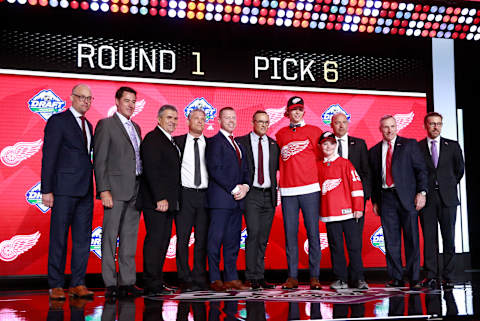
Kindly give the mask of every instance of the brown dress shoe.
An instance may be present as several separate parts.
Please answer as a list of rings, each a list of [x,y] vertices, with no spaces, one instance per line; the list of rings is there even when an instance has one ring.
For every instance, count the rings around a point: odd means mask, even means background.
[[[318,279],[319,278],[311,278],[310,281],[310,288],[313,290],[321,290],[322,288],[320,283]]]
[[[49,289],[49,295],[50,299],[55,300],[65,300],[65,294],[63,288],[57,287],[59,288],[55,288]]]
[[[214,291],[220,292],[225,291],[224,283],[220,280],[213,281],[215,282],[210,283],[210,289]]]
[[[243,284],[240,280],[231,280],[233,281],[228,281],[224,283],[224,286],[226,290],[251,290],[252,288]]]
[[[294,278],[290,277],[288,278],[287,278],[286,282],[282,284],[282,289],[294,289],[298,288],[298,280]]]
[[[95,292],[89,291],[84,285],[80,285],[78,286],[69,288],[69,296],[80,297],[93,297],[94,293]]]

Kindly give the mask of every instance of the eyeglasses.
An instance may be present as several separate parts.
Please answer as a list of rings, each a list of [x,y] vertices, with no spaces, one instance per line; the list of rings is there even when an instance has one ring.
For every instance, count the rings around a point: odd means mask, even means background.
[[[255,122],[261,125],[268,125],[269,123],[269,121],[265,121],[255,120]]]
[[[427,124],[431,127],[442,127],[443,125],[443,123],[441,122],[430,122]]]
[[[77,94],[72,93],[73,96],[77,97],[80,101],[90,103],[94,100],[94,97],[90,96],[77,95]]]

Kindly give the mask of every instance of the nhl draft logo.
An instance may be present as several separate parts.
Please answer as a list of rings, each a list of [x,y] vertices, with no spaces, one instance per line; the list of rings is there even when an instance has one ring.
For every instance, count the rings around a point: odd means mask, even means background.
[[[240,249],[243,250],[245,250],[246,244],[246,240],[248,236],[248,233],[247,228],[244,228],[241,233],[240,245]]]
[[[320,242],[321,250],[322,251],[328,247],[328,240],[327,233],[319,233]],[[309,245],[308,238],[304,243],[304,250],[307,255],[308,255],[309,251]]]
[[[39,140],[32,142],[19,142],[12,146],[8,146],[3,149],[0,154],[0,159],[3,164],[7,166],[12,167],[19,165],[22,161],[32,156],[39,151],[41,146],[43,142],[41,138]]]
[[[90,251],[93,252],[100,260],[102,257],[101,245],[102,243],[102,227],[98,226],[92,231],[91,240]],[[117,238],[117,243],[116,245],[118,249],[119,243],[119,238]]]
[[[294,141],[289,143],[281,148],[281,156],[283,161],[286,161],[291,157],[301,152],[306,149],[309,144],[309,139],[308,139],[304,141]]]
[[[39,239],[41,234],[38,230],[36,233],[28,235],[17,235],[8,240],[5,240],[0,243],[0,260],[8,262],[15,260],[18,256],[29,250],[34,246],[35,246]]]
[[[67,103],[58,96],[50,89],[44,89],[31,98],[28,102],[28,106],[31,111],[38,114],[40,116],[46,121],[54,114],[58,113],[64,110]]]
[[[42,203],[41,183],[39,182],[36,184],[26,192],[25,196],[28,203],[37,207],[41,212],[45,213],[49,211],[51,207],[48,207]]]
[[[351,116],[346,110],[341,107],[341,105],[337,104],[333,104],[328,107],[322,115],[322,120],[326,125],[330,125],[332,116],[337,113],[344,113],[347,118],[347,120],[350,120]]]
[[[385,246],[383,231],[383,228],[380,226],[372,235],[370,239],[372,245],[382,251],[383,255],[384,254],[386,253]]]
[[[209,121],[214,119],[217,111],[205,98],[201,97],[202,98],[197,98],[195,99],[187,105],[184,109],[184,114],[187,119],[190,112],[196,109],[203,109],[205,113],[206,119],[207,124]],[[213,126],[209,125],[207,129],[212,130],[213,130]]]

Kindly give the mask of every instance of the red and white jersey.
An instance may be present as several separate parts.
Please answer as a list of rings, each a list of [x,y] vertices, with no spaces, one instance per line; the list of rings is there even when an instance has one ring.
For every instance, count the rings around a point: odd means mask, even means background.
[[[279,166],[280,172],[280,178],[279,189],[282,196],[290,196],[307,194],[320,191],[320,187],[316,169],[316,163],[320,156],[320,152],[318,148],[318,140],[322,133],[321,129],[315,126],[309,125],[306,125],[293,129],[289,127],[285,127],[279,130],[276,135],[276,139],[281,151]]]
[[[345,220],[354,218],[354,212],[364,210],[364,194],[361,180],[355,169],[349,160],[337,155],[329,161],[321,161],[317,162],[319,182],[321,186],[321,211],[320,215],[323,222],[329,222]]]

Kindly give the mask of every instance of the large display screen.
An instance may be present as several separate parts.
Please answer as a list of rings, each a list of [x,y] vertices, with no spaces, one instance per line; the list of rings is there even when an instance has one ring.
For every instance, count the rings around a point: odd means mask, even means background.
[[[95,100],[86,116],[94,126],[98,120],[115,112],[114,92],[121,86],[130,86],[138,92],[135,114],[132,119],[142,127],[142,137],[156,126],[156,117],[159,107],[167,103],[176,106],[179,111],[179,123],[174,135],[187,133],[186,114],[192,108],[201,106],[207,111],[208,121],[204,133],[208,138],[219,131],[218,112],[222,107],[231,106],[237,111],[238,126],[234,134],[238,136],[247,134],[252,128],[252,115],[256,110],[263,109],[270,115],[270,126],[268,135],[274,138],[277,131],[290,123],[283,115],[287,100],[293,95],[302,96],[305,102],[305,119],[307,123],[319,126],[323,130],[329,130],[330,117],[335,112],[344,111],[350,118],[350,135],[365,139],[369,148],[382,139],[378,119],[387,113],[395,116],[398,124],[399,135],[417,139],[424,138],[423,119],[427,109],[425,94],[417,93],[383,92],[291,87],[273,87],[258,85],[203,83],[199,85],[192,81],[162,83],[157,79],[151,82],[147,80],[132,82],[127,78],[92,77],[79,75],[74,79],[46,72],[38,76],[24,75],[0,74],[0,100],[2,104],[0,111],[0,148],[1,152],[0,173],[0,211],[2,215],[2,223],[0,227],[0,275],[46,275],[49,237],[50,209],[41,204],[40,177],[43,137],[43,131],[47,120],[53,113],[62,112],[70,107],[70,95],[72,87],[80,82],[90,85]],[[363,256],[365,267],[385,267],[385,250],[380,218],[374,215],[368,201],[363,239]],[[265,269],[286,269],[285,243],[281,209],[280,203],[276,211],[265,259]],[[87,273],[101,273],[101,231],[103,212],[100,200],[95,200],[90,257]],[[299,237],[299,269],[308,269],[308,246],[302,218],[300,218]],[[331,268],[330,256],[325,226],[322,222],[320,228],[322,255],[321,268]],[[165,271],[175,271],[175,229],[173,229],[165,267]],[[142,250],[145,233],[144,222],[141,218],[137,249],[137,271],[142,272]],[[247,230],[243,224],[238,269],[244,270],[244,253]],[[194,239],[192,234],[190,250],[193,250]],[[67,257],[67,272],[71,258]]]

